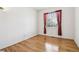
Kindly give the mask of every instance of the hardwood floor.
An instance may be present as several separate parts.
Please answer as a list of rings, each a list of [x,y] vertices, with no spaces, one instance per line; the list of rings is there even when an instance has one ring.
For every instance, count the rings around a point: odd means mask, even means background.
[[[45,42],[50,43],[48,44],[55,45],[58,47],[58,51],[61,52],[79,52],[79,49],[76,45],[74,41],[74,40],[65,39],[61,38],[50,37],[41,35],[37,35],[37,36],[31,38],[27,40],[25,40],[12,46],[2,49],[3,50],[6,52],[45,52],[46,50],[45,46]],[[46,41],[45,40],[46,38]]]

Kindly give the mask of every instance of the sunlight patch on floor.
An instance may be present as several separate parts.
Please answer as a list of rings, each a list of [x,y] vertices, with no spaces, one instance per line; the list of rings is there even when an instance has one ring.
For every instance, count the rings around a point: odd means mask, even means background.
[[[59,47],[57,45],[53,45],[49,43],[45,43],[45,46],[46,52],[58,52],[59,51]]]

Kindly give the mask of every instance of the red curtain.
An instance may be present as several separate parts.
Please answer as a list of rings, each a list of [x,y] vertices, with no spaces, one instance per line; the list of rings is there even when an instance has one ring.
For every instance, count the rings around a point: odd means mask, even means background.
[[[44,13],[44,34],[46,34],[46,17],[47,13]]]
[[[62,10],[57,10],[56,12],[57,16],[58,28],[58,35],[60,35],[61,37],[62,33],[62,28],[61,24],[62,20]]]
[[[60,35],[61,37],[62,33],[62,28],[61,24],[62,20],[62,10],[59,10],[55,11],[57,15],[58,28],[58,35]],[[44,34],[46,34],[46,22],[47,14],[49,13],[44,13]]]

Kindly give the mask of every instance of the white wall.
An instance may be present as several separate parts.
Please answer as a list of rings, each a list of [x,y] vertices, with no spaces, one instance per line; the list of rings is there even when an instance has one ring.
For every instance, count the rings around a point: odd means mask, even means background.
[[[75,41],[78,47],[79,47],[79,8],[76,8],[75,12],[76,10],[75,17]]]
[[[39,21],[39,27],[38,25],[39,29],[38,27],[39,34],[43,34],[44,22],[43,18],[43,14],[47,12],[52,12],[58,10],[60,10],[61,8],[62,12],[62,29],[63,35],[60,37],[73,39],[74,37],[74,22],[75,16],[74,18],[75,14],[74,16],[75,12],[75,9],[74,8],[70,8],[69,6],[69,8],[67,7],[63,8],[65,7],[62,8],[58,7],[59,8],[55,7],[57,8],[49,8],[39,11],[39,18],[38,23]],[[57,34],[57,28],[51,28],[53,29],[47,28],[47,35],[52,36],[59,37]]]
[[[10,8],[6,11],[4,12],[0,11],[0,49],[11,45],[21,41],[25,39],[26,37],[26,39],[31,37],[37,35],[37,15],[36,11],[32,8],[17,7],[13,7],[11,8]]]

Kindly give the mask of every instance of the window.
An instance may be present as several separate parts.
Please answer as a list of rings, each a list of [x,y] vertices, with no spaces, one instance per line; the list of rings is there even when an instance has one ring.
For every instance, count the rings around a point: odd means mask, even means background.
[[[51,13],[47,15],[47,19],[46,24],[47,27],[57,27],[57,17],[56,13]]]

